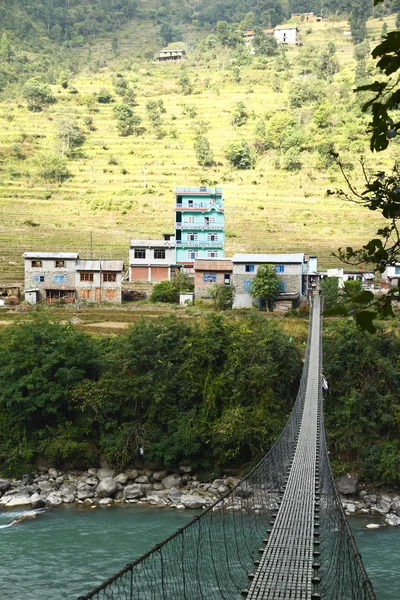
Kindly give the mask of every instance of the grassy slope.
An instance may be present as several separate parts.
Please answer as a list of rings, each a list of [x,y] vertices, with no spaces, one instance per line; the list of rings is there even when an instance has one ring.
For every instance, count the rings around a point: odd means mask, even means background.
[[[162,232],[174,230],[174,187],[178,185],[198,185],[203,179],[223,185],[226,202],[227,255],[237,252],[282,252],[301,251],[319,255],[321,269],[338,263],[330,254],[339,246],[360,244],[371,237],[377,225],[376,216],[356,206],[325,195],[326,189],[343,185],[337,173],[318,170],[313,164],[306,164],[300,173],[275,170],[271,155],[260,159],[253,171],[231,172],[226,164],[222,151],[227,143],[239,136],[230,123],[233,104],[241,99],[257,116],[286,104],[286,95],[272,92],[269,71],[258,71],[243,67],[241,84],[235,83],[230,71],[192,59],[188,63],[189,72],[195,83],[195,95],[182,96],[179,85],[180,65],[147,63],[134,57],[146,50],[157,48],[156,31],[151,21],[142,20],[126,27],[120,34],[120,57],[95,73],[86,70],[72,82],[80,92],[74,96],[54,85],[58,103],[41,113],[30,113],[20,100],[0,104],[0,281],[23,280],[22,252],[28,250],[79,251],[82,256],[89,256],[90,236],[92,231],[95,256],[127,259],[129,238],[159,236]],[[143,117],[146,126],[145,104],[151,97],[162,98],[167,110],[165,117],[167,131],[176,128],[177,136],[157,140],[150,130],[141,138],[122,138],[118,135],[111,105],[99,105],[99,111],[93,115],[96,131],[88,133],[83,149],[86,156],[69,162],[73,177],[61,185],[45,185],[36,175],[35,156],[41,149],[54,147],[56,115],[74,113],[80,118],[88,113],[78,102],[81,94],[92,93],[105,86],[112,90],[111,75],[118,69],[137,85],[139,105],[135,111]],[[196,164],[193,148],[192,120],[182,113],[182,104],[195,105],[198,111],[197,119],[209,121],[211,128],[207,134],[220,165],[205,172]],[[350,41],[342,36],[346,23],[313,24],[313,32],[306,37],[315,44],[335,40],[342,71],[351,77],[353,48]],[[88,62],[110,56],[110,39],[92,46]],[[251,120],[240,132],[240,136],[251,140],[255,121]],[[383,22],[371,21],[369,25],[372,38],[377,40]],[[18,160],[12,147],[17,142],[27,158]],[[144,191],[142,171],[146,163],[148,188]],[[118,157],[119,165],[109,165],[110,155]],[[288,58],[293,59],[299,50],[291,47]],[[196,33],[187,31],[189,39]],[[206,79],[213,85],[206,87]]]

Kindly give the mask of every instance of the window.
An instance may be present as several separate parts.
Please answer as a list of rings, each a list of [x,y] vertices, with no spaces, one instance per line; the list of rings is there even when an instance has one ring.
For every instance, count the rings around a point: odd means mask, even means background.
[[[279,273],[283,273],[285,272],[284,265],[276,265],[275,268],[276,272]]]
[[[395,275],[400,275],[400,266],[395,266]]]
[[[197,259],[198,257],[198,251],[188,251],[188,259],[193,260]]]
[[[146,257],[146,251],[147,250],[139,248],[141,249],[134,249],[134,258],[137,259],[145,259]]]
[[[187,233],[187,240],[190,241],[197,241],[198,239],[198,234],[196,233]]]
[[[230,285],[230,274],[228,273],[229,274],[224,274],[224,284],[226,285]]]
[[[246,264],[245,267],[245,272],[248,273],[254,273],[255,269],[255,266],[252,264]]]
[[[285,283],[286,282],[282,281],[280,283],[280,291],[281,293],[285,293],[286,289],[285,288]]]
[[[209,250],[211,251],[207,251],[207,257],[210,258],[218,258],[219,254],[219,252],[214,250]]]
[[[63,275],[58,275],[54,276],[54,283],[65,283],[65,276]]]
[[[89,299],[91,298],[92,290],[90,289],[83,289],[85,290],[80,290],[79,293],[81,299]]]
[[[166,256],[165,249],[155,249],[154,252],[154,259],[165,259],[165,254]]]
[[[42,261],[40,260],[32,260],[31,262],[31,266],[34,268],[42,268]]]
[[[109,272],[103,272],[103,281],[106,282],[116,282],[117,275],[115,274],[117,273]]]
[[[249,293],[251,291],[252,281],[253,280],[245,280],[244,283],[244,291]]]
[[[178,205],[182,205],[182,197],[183,196],[179,195],[177,197],[177,203]]]
[[[80,281],[86,281],[93,282],[94,280],[94,274],[91,272],[81,272],[80,275]]]
[[[211,224],[215,224],[215,217],[205,217],[204,220],[204,224],[207,225]]]
[[[63,260],[56,260],[55,263],[55,268],[65,268],[65,261]]]
[[[188,200],[188,206],[189,208],[193,208],[193,200]]]
[[[35,283],[43,283],[45,280],[45,276],[43,275],[38,275],[34,276],[34,279]]]
[[[217,274],[208,274],[204,273],[203,276],[203,282],[206,283],[216,283],[217,278],[216,275]]]
[[[218,234],[216,233],[208,233],[207,236],[207,240],[210,241],[218,241]]]
[[[195,219],[194,216],[188,216],[187,218],[187,222],[190,223],[194,223]]]

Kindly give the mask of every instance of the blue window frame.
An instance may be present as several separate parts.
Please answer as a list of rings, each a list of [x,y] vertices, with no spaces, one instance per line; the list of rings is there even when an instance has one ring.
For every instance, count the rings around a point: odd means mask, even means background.
[[[286,282],[282,281],[280,283],[280,292],[283,293],[286,291],[285,287],[285,283]]]
[[[245,272],[248,273],[254,273],[255,269],[255,268],[254,264],[246,264],[245,267]]]
[[[395,275],[400,275],[400,266],[395,266]]]
[[[252,284],[252,280],[245,280],[244,283],[244,291],[246,292],[250,292],[251,290]]]
[[[204,273],[203,276],[203,282],[206,283],[216,283],[216,274],[208,274]]]
[[[42,283],[46,280],[45,279],[44,275],[35,275],[34,278],[35,283]]]
[[[54,283],[65,283],[65,276],[63,275],[58,275],[54,276]]]
[[[284,265],[276,265],[275,268],[277,273],[283,273],[285,272]]]

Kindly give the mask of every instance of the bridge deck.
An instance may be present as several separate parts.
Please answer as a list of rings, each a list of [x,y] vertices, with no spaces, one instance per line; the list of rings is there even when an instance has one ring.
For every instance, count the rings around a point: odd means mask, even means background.
[[[279,508],[269,537],[247,595],[247,600],[310,600],[313,596],[313,561],[314,544],[318,519],[315,514],[316,503],[317,455],[317,445],[319,421],[319,389],[321,377],[320,366],[320,298],[314,295],[314,305],[311,338],[309,367],[303,412],[296,449],[281,504]]]

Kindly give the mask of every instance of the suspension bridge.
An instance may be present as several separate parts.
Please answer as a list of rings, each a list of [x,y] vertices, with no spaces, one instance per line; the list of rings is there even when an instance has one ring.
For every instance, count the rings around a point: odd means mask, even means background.
[[[288,422],[276,443],[256,467],[234,488],[188,524],[92,591],[77,600],[233,600],[244,598],[253,600],[375,600],[375,595],[342,508],[330,469],[323,418],[322,375],[322,322],[320,296],[314,296],[310,318],[306,352],[302,376],[295,404]]]

